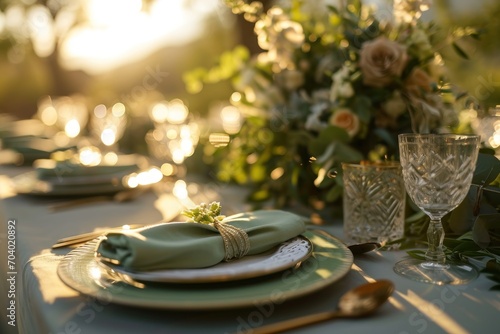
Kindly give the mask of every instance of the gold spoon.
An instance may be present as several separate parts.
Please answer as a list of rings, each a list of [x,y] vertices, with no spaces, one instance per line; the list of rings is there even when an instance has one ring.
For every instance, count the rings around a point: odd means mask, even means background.
[[[330,311],[308,315],[256,328],[252,330],[252,334],[260,334],[275,333],[300,327],[315,323],[338,318],[351,318],[367,316],[372,313],[386,301],[390,297],[394,290],[394,284],[387,280],[380,280],[375,282],[361,285],[349,291],[342,296],[338,304],[338,309],[334,311]]]

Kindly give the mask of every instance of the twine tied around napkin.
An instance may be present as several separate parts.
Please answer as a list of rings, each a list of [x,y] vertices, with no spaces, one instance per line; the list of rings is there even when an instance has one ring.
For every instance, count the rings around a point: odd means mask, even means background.
[[[203,203],[196,207],[182,212],[182,214],[190,218],[192,223],[193,222],[212,225],[220,234],[223,240],[224,248],[225,252],[224,261],[228,262],[234,259],[238,259],[246,255],[250,249],[250,240],[247,233],[242,229],[232,225],[226,224],[221,221],[226,217],[221,214],[221,206],[219,202],[213,202],[210,204]]]

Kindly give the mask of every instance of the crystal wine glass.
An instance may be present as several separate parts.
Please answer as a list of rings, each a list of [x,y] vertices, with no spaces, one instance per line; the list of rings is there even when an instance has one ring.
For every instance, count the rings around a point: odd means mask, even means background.
[[[411,258],[400,261],[394,267],[395,272],[401,275],[417,281],[441,285],[446,284],[464,284],[476,278],[478,274],[476,269],[471,266],[464,264],[447,263],[443,247],[444,230],[440,219],[459,205],[464,199],[469,190],[477,159],[480,141],[480,137],[475,135],[433,134],[401,134],[398,138],[399,142],[400,158],[406,190],[410,197],[419,208],[431,218],[427,232],[428,248],[425,254],[425,260],[419,260]]]

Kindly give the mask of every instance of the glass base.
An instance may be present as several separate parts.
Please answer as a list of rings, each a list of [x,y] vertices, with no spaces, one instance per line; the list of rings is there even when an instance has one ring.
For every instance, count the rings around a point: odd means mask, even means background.
[[[465,264],[450,264],[452,263],[440,264],[434,263],[427,261],[410,258],[397,262],[393,270],[398,274],[402,276],[419,282],[428,283],[439,285],[443,285],[447,284],[454,285],[466,284],[478,277],[478,271],[472,266]]]

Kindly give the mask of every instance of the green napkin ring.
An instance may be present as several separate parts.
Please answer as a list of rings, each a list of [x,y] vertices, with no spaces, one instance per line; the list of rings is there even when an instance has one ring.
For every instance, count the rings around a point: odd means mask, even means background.
[[[203,224],[211,225],[220,233],[223,240],[225,255],[224,260],[226,262],[243,257],[250,251],[250,241],[248,235],[244,230],[229,224],[225,224],[221,221],[226,217],[221,214],[221,206],[219,202],[213,202],[209,204],[202,203],[198,206],[189,210],[183,211],[182,214],[190,218],[190,221]]]

